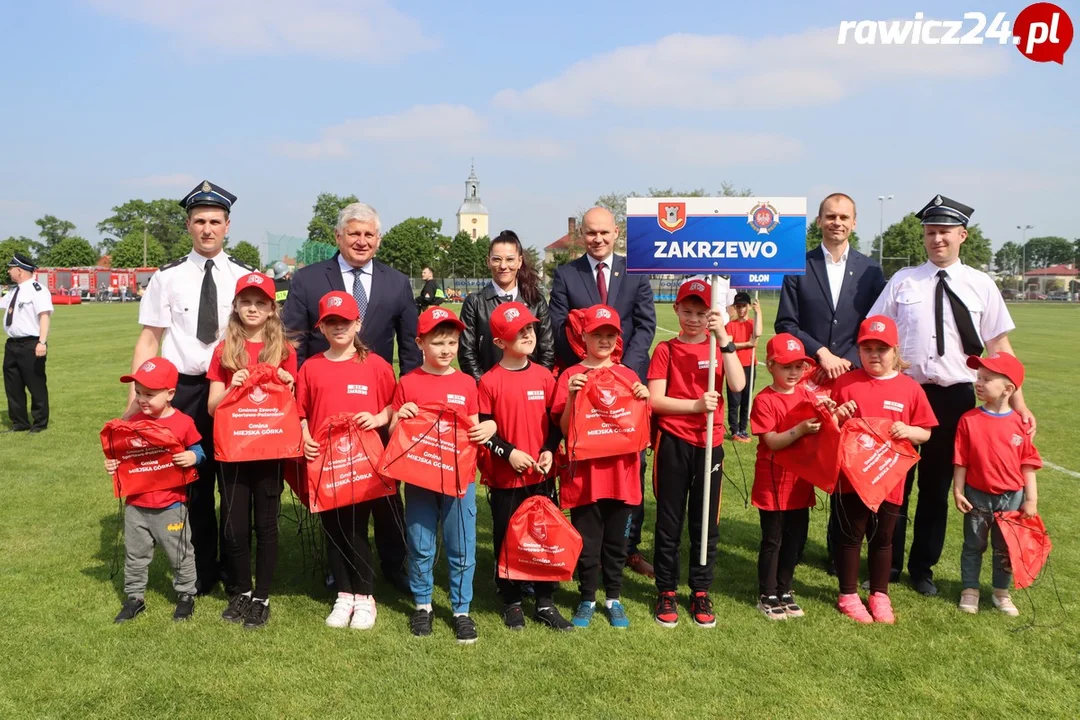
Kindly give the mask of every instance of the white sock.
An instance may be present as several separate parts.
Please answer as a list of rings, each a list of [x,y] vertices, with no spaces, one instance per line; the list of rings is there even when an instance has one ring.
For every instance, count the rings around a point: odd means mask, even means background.
[[[595,607],[595,601],[587,601],[587,604],[591,607]]]
[[[605,606],[607,609],[611,609],[614,603],[619,601],[619,598],[608,598],[605,602]]]
[[[417,610],[425,610],[432,613],[432,606],[429,602],[428,604],[417,604],[416,607]]]
[[[470,614],[468,613],[455,613],[454,612],[453,617],[466,617]]]
[[[241,594],[244,596],[250,598],[252,597],[252,591],[249,591]]]
[[[253,598],[253,602],[258,602],[268,606],[269,602],[269,598]]]

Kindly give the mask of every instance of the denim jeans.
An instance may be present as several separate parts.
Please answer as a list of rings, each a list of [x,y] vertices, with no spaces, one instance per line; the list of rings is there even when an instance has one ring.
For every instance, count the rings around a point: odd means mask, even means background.
[[[437,550],[438,527],[441,521],[443,543],[449,566],[449,596],[453,613],[468,613],[473,595],[473,580],[475,569],[476,527],[476,483],[471,483],[461,499],[405,483],[405,519],[407,531],[409,582],[416,604],[431,604],[434,585],[433,568]]]
[[[994,589],[1008,589],[1012,578],[1005,541],[991,513],[1000,511],[1019,510],[1024,500],[1023,489],[996,495],[982,492],[966,484],[965,496],[974,508],[964,517],[964,539],[960,562],[962,587],[978,589],[983,555],[987,547],[987,537],[989,533],[993,550],[992,559],[992,581]]]

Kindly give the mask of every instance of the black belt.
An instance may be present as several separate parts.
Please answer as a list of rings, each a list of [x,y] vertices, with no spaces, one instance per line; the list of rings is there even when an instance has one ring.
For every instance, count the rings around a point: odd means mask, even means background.
[[[178,376],[178,384],[192,385],[207,384],[209,383],[205,374],[194,375],[190,375],[179,373]]]
[[[22,344],[27,343],[32,341],[36,344],[39,340],[39,336],[28,336],[26,337],[10,337],[7,339],[7,343],[16,344]]]

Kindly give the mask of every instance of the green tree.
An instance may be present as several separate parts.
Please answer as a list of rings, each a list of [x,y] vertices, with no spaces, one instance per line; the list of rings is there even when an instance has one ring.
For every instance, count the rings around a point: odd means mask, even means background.
[[[186,227],[187,216],[185,211],[174,199],[162,198],[147,202],[140,199],[133,199],[112,208],[113,215],[98,223],[97,230],[104,237],[98,246],[103,252],[107,252],[123,238],[135,234],[140,234],[145,230],[149,238],[155,238],[164,251],[166,261],[179,258],[191,250],[181,252],[185,242],[190,246],[190,239]]]
[[[467,277],[472,275],[475,257],[474,252],[474,243],[468,232],[460,231],[450,241],[446,255],[444,257],[442,275],[455,278],[462,277]]]
[[[806,247],[807,251],[814,249],[821,244],[823,235],[821,230],[816,222],[811,222],[807,229],[806,238]],[[856,231],[853,230],[849,238],[849,246],[857,251],[859,247],[859,239]]]
[[[43,266],[52,267],[84,267],[96,265],[99,258],[98,254],[88,241],[80,237],[71,236],[62,238],[46,251],[39,261]]]
[[[69,221],[59,219],[51,215],[46,215],[34,222],[40,228],[39,232],[42,242],[32,242],[32,248],[40,257],[44,257],[61,241],[70,236],[75,229],[75,225]]]
[[[988,269],[993,257],[990,239],[984,236],[980,228],[977,224],[968,227],[968,236],[960,248],[960,259],[967,265],[982,270]]]
[[[348,205],[359,201],[355,195],[341,196],[330,193],[320,193],[313,208],[313,216],[308,225],[308,239],[315,242],[336,246],[336,242],[334,230],[339,212]]]
[[[336,246],[331,246],[324,243],[307,240],[301,246],[297,253],[297,265],[301,267],[323,261],[332,258],[337,251]]]
[[[557,268],[572,261],[574,257],[570,252],[558,251],[553,253],[551,262],[544,262],[544,272],[545,278],[553,278],[555,272]]]
[[[1035,268],[1043,268],[1057,264],[1064,264],[1074,262],[1075,254],[1075,245],[1062,237],[1052,236],[1030,238],[1026,244],[1026,265],[1028,269]]]
[[[25,256],[29,257],[33,256],[32,248],[35,243],[29,238],[22,236],[11,236],[0,242],[0,258],[5,264],[10,261],[15,253],[19,253]]]
[[[901,221],[890,226],[884,231],[884,264],[894,272],[901,267],[918,265],[925,262],[927,256],[923,239],[923,231],[921,222],[913,213],[909,213]],[[879,256],[879,245],[882,240],[882,236],[875,236],[870,255],[875,258]],[[886,272],[888,277],[892,272]]]
[[[381,261],[411,277],[418,276],[421,268],[426,264],[433,264],[438,246],[444,241],[441,233],[442,221],[423,217],[413,217],[405,220],[391,228],[383,236],[378,255]]]
[[[142,229],[127,235],[113,245],[110,254],[111,268],[156,267],[166,263],[166,253],[160,242],[154,236],[146,234],[145,257],[144,262],[144,241]]]
[[[229,255],[240,261],[257,268],[262,266],[261,254],[258,248],[246,241],[241,241],[229,249]]]
[[[490,243],[490,237],[486,235],[477,238],[473,245],[473,267],[470,271],[470,276],[481,278],[491,275],[488,264],[488,251]]]
[[[1021,246],[1011,241],[1007,241],[1002,246],[994,255],[994,265],[998,273],[1005,275],[1017,275],[1021,272],[1022,256],[1022,251]]]
[[[541,271],[541,267],[539,251],[535,248],[530,246],[524,248],[525,259],[528,266],[539,272]]]

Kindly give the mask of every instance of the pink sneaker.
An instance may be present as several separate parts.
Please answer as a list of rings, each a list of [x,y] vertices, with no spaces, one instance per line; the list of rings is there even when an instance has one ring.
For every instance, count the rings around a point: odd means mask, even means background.
[[[887,594],[878,592],[870,595],[868,599],[869,610],[875,622],[887,624],[895,624],[895,617],[891,606],[891,602],[890,598]]]
[[[850,618],[862,624],[872,624],[874,619],[866,609],[857,593],[850,594],[840,594],[837,605],[838,610]]]

